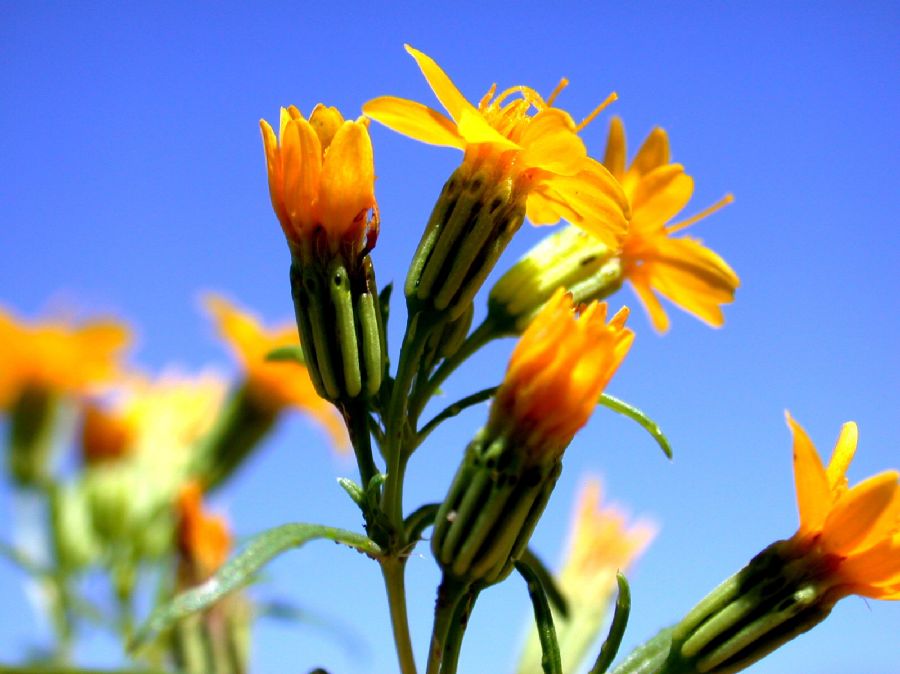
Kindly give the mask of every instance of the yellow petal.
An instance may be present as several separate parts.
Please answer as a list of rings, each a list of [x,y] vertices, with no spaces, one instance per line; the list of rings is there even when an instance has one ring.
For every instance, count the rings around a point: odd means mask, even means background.
[[[786,412],[786,420],[793,434],[793,453],[794,475],[800,522],[799,531],[805,535],[821,531],[831,506],[831,495],[824,467],[814,445],[802,427]]]
[[[518,159],[524,167],[538,167],[559,175],[573,175],[580,170],[582,162],[586,155],[586,148],[576,132],[574,122],[567,113],[557,108],[550,108],[538,112],[531,120],[519,141],[523,149]]]
[[[886,471],[867,479],[850,489],[835,505],[825,521],[822,540],[823,544],[827,550],[843,555],[849,555],[873,545],[896,531],[900,514],[900,474],[895,471]]]
[[[471,106],[462,110],[457,126],[460,136],[469,144],[492,144],[504,149],[517,150],[520,146],[507,138],[491,126],[479,111]]]
[[[629,172],[635,172],[639,175],[643,176],[662,166],[670,163],[669,141],[666,132],[661,128],[657,127],[652,130],[638,151],[629,168]]]
[[[309,229],[315,221],[315,203],[318,197],[322,162],[322,151],[317,134],[308,121],[303,118],[289,121],[285,131],[285,136],[282,141],[282,160],[284,176],[284,195],[285,207],[294,226],[299,229]]]
[[[833,490],[846,487],[846,472],[855,454],[858,441],[858,428],[854,422],[847,422],[842,427],[841,432],[826,470],[830,486]]]
[[[670,325],[668,317],[660,302],[653,292],[649,280],[639,271],[628,276],[633,289],[641,302],[650,319],[655,330],[660,333],[664,333],[668,331]]]
[[[320,143],[323,150],[329,146],[335,134],[345,120],[339,110],[335,107],[328,107],[320,103],[315,106],[309,118],[309,122],[319,138]]]
[[[283,187],[282,180],[281,160],[279,156],[278,143],[272,128],[265,120],[260,120],[260,125],[266,157],[268,181],[271,202],[279,221],[284,224],[288,223],[288,217],[283,203],[282,192]]]
[[[362,106],[364,114],[395,131],[423,142],[435,145],[455,147],[461,149],[465,149],[465,142],[459,134],[454,123],[442,114],[420,103],[394,97],[386,96],[370,100]]]
[[[329,231],[341,236],[349,232],[360,214],[375,205],[374,190],[374,165],[372,145],[365,125],[360,122],[346,122],[336,134],[325,157],[320,192],[320,212],[322,223]]]
[[[265,339],[261,326],[249,315],[241,311],[227,299],[214,293],[208,293],[201,298],[202,304],[215,323],[217,330],[233,351],[238,360],[246,367],[249,362],[260,356],[258,345]]]
[[[900,535],[895,535],[860,553],[855,554],[843,562],[840,568],[841,574],[859,584],[894,585],[900,583]]]
[[[605,166],[617,179],[622,180],[625,173],[626,161],[627,156],[625,131],[621,118],[616,116],[611,119],[606,148],[603,163]]]
[[[632,227],[642,231],[662,226],[676,215],[689,201],[693,191],[693,179],[684,173],[683,167],[679,164],[669,164],[658,168],[643,176],[634,191],[632,198]]]
[[[458,123],[465,109],[476,110],[461,93],[446,74],[433,59],[407,44],[404,49],[415,59],[427,81],[438,99],[453,119]]]

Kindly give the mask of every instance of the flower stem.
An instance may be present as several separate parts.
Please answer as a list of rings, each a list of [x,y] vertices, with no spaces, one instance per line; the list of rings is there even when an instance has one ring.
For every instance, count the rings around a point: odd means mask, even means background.
[[[416,667],[411,642],[407,613],[405,583],[405,558],[393,557],[386,557],[381,560],[381,567],[389,604],[393,633],[401,674],[416,674]]]
[[[438,590],[433,628],[428,659],[427,674],[442,674],[446,671],[443,666],[444,657],[447,651],[447,641],[454,624],[458,607],[467,594],[468,588],[466,584],[460,582],[444,576]]]

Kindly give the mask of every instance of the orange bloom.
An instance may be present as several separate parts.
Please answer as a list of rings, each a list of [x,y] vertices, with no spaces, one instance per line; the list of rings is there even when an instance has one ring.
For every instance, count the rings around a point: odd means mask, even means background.
[[[131,338],[129,329],[121,323],[111,320],[92,320],[76,326],[63,321],[39,322],[29,325],[0,309],[0,385],[0,409],[8,409],[27,388],[39,389],[52,394],[72,395],[85,392],[96,385],[107,383],[119,375],[121,355]]]
[[[205,307],[214,320],[221,336],[229,345],[244,371],[248,391],[257,404],[275,413],[287,407],[292,407],[312,415],[329,433],[336,447],[344,451],[349,446],[345,427],[335,408],[316,393],[305,366],[293,361],[266,361],[267,354],[280,347],[299,345],[299,339],[296,325],[291,324],[269,329],[264,328],[254,316],[241,310],[224,298],[209,294],[204,301]]]
[[[323,231],[331,253],[346,247],[357,253],[364,244],[371,248],[377,235],[378,224],[377,209],[374,193],[374,170],[373,151],[367,128],[368,120],[349,121],[335,108],[318,104],[307,120],[295,106],[281,109],[279,135],[277,139],[271,126],[263,119],[260,123],[266,156],[270,195],[274,209],[292,249],[316,243],[313,238],[317,231]]]
[[[721,305],[732,302],[740,280],[724,260],[697,239],[689,237],[672,238],[672,234],[693,224],[732,200],[730,195],[712,207],[686,220],[672,224],[666,224],[686,206],[693,192],[693,179],[685,173],[682,165],[670,162],[669,140],[665,131],[658,127],[651,132],[626,170],[626,148],[624,127],[620,119],[614,118],[611,125],[604,162],[613,175],[619,179],[631,205],[632,216],[628,233],[622,246],[623,274],[629,280],[658,331],[665,332],[669,326],[669,320],[655,293],[661,294],[686,311],[715,327],[720,327],[724,322]]]
[[[878,599],[900,599],[900,473],[895,470],[884,471],[850,488],[845,474],[856,451],[858,431],[854,422],[844,424],[828,465],[824,466],[815,447],[802,427],[787,413],[787,420],[793,434],[793,457],[800,525],[790,543],[799,548],[832,560],[831,579],[843,595],[855,594]]]
[[[552,106],[557,93],[568,83],[565,79],[547,100],[530,87],[516,86],[496,95],[496,85],[492,86],[476,107],[466,99],[435,61],[407,44],[406,49],[416,61],[431,88],[450,117],[414,101],[388,96],[373,99],[362,107],[366,115],[396,131],[425,143],[454,147],[465,151],[464,163],[488,170],[497,182],[510,177],[514,182],[515,189],[526,201],[526,215],[534,225],[554,224],[562,218],[587,229],[611,245],[617,244],[627,228],[628,205],[620,186],[603,166],[589,157],[578,134],[615,96],[610,98],[578,125],[566,111]]]
[[[231,536],[226,519],[220,515],[210,515],[202,509],[202,493],[198,483],[192,481],[183,486],[178,495],[176,505],[178,546],[183,559],[192,570],[194,575],[198,580],[207,578],[216,572],[227,559],[231,545]]]
[[[516,436],[526,438],[525,446],[558,455],[568,444],[574,435],[587,421],[596,406],[600,395],[630,349],[634,334],[624,326],[629,310],[622,308],[606,323],[607,305],[594,301],[576,313],[570,296],[559,288],[523,333],[514,350],[504,379],[496,394],[489,424],[510,424]]]

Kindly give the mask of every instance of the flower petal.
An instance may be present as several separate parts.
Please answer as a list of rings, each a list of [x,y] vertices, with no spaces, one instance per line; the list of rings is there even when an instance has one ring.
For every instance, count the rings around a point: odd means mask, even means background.
[[[843,562],[840,568],[841,574],[857,584],[876,585],[894,585],[900,582],[900,535],[896,535],[891,538],[886,539],[865,551],[854,555]]]
[[[469,109],[476,111],[474,107],[461,93],[451,80],[435,61],[428,56],[408,45],[404,45],[407,52],[415,59],[427,81],[438,99],[456,123],[459,123],[464,110]]]
[[[867,479],[853,487],[834,505],[824,524],[822,540],[823,546],[829,551],[846,556],[869,547],[895,532],[900,514],[900,473],[893,471],[886,471]]]
[[[375,205],[374,188],[374,163],[372,145],[365,125],[360,122],[345,122],[336,134],[324,160],[320,191],[320,215],[322,223],[329,232],[334,232],[339,236],[346,234],[357,220],[359,215]]]
[[[832,503],[830,491],[824,467],[814,445],[803,428],[792,417],[786,410],[785,414],[786,420],[793,434],[793,453],[794,475],[800,522],[799,533],[810,534],[821,531]]]
[[[314,108],[309,118],[309,123],[315,131],[319,139],[322,148],[327,149],[337,131],[345,121],[339,110],[334,106],[329,107],[319,103]]]
[[[666,313],[658,299],[653,292],[651,286],[649,279],[639,269],[628,275],[628,277],[633,289],[641,302],[655,330],[660,333],[664,333],[668,331],[670,324],[669,319]]]
[[[284,181],[284,203],[292,224],[299,230],[309,229],[315,221],[315,203],[318,197],[322,170],[322,151],[318,135],[307,120],[300,118],[291,120],[285,128],[281,151]]]
[[[385,96],[371,100],[364,104],[362,109],[364,114],[395,131],[423,142],[435,145],[455,147],[463,150],[466,143],[459,134],[454,123],[442,114],[422,104],[412,101],[389,96]]]
[[[460,134],[467,144],[490,144],[498,146],[503,149],[519,150],[520,146],[507,138],[491,126],[478,110],[472,107],[463,109],[457,127]]]
[[[574,122],[567,113],[557,108],[549,108],[539,112],[532,118],[518,142],[523,148],[518,160],[525,167],[537,167],[559,175],[574,175],[579,171],[586,154],[586,147],[576,133]]]
[[[277,139],[271,126],[264,120],[260,120],[260,127],[265,150],[269,190],[272,205],[280,222],[285,225],[289,222],[282,198],[283,188],[281,163]]]
[[[856,451],[858,440],[858,428],[854,422],[848,422],[843,425],[826,471],[831,489],[845,489],[847,484],[846,473]]]
[[[616,116],[611,119],[606,148],[603,163],[606,167],[617,179],[621,181],[625,175],[625,171],[627,155],[627,149],[624,125],[621,119]]]
[[[644,176],[634,189],[631,200],[632,210],[632,226],[641,232],[662,226],[674,217],[689,201],[693,191],[693,179],[684,173],[684,168],[679,164],[669,164],[655,169]],[[627,195],[629,191],[626,177],[624,188]]]
[[[669,164],[670,158],[669,140],[666,133],[661,127],[656,127],[649,134],[635,156],[629,168],[629,173],[634,172],[641,176],[648,174],[659,167]]]

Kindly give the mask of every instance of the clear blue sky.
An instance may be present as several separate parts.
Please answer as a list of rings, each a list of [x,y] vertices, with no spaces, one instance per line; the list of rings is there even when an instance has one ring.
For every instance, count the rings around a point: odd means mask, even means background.
[[[580,3],[580,8],[556,9],[551,2],[414,4],[410,3],[242,4],[0,2],[0,304],[31,315],[60,302],[119,313],[140,326],[135,361],[153,369],[167,364],[232,366],[196,307],[199,290],[222,290],[272,320],[291,316],[287,248],[269,204],[258,118],[277,119],[279,106],[294,103],[307,112],[320,100],[354,116],[367,98],[392,93],[432,104],[431,94],[402,45],[406,41],[434,56],[470,98],[479,98],[490,84],[528,84],[548,92],[564,74],[572,83],[559,102],[578,118],[615,89],[633,147],[656,124],[669,130],[675,157],[697,181],[692,213],[733,191],[736,203],[696,227],[695,233],[731,263],[743,280],[723,330],[712,330],[674,309],[671,333],[656,336],[639,308],[632,314],[637,343],[609,390],[652,414],[669,434],[677,459],[668,464],[642,431],[602,409],[568,450],[563,476],[533,543],[547,559],[556,560],[580,475],[600,472],[613,499],[660,523],[662,531],[633,574],[634,610],[624,649],[681,616],[695,601],[769,542],[794,533],[796,521],[785,407],[791,410],[826,454],[846,419],[859,422],[862,442],[851,481],[900,464],[897,435],[900,386],[897,345],[900,191],[898,4],[894,3]],[[366,647],[353,653],[315,627],[262,623],[256,633],[254,672],[306,671],[319,664],[333,672],[386,673],[396,670],[378,568],[363,557],[329,544],[313,544],[274,563],[257,596],[284,595],[310,611],[340,619]],[[217,500],[243,536],[291,520],[360,528],[360,516],[334,482],[353,468],[329,455],[323,433],[296,417],[282,427],[245,473]],[[454,150],[429,147],[373,127],[382,231],[374,257],[380,283],[400,279],[434,199],[459,157]],[[852,598],[841,603],[828,621],[755,668],[758,673],[899,672],[900,605]],[[510,671],[528,607],[524,585],[514,578],[481,599],[465,642],[462,672]],[[411,464],[407,509],[442,497],[467,440],[483,421],[485,410],[477,408],[436,435]],[[0,567],[0,651],[7,660],[40,631],[11,567]],[[409,563],[414,638],[422,656],[428,637],[437,569],[424,545]],[[506,342],[492,347],[446,386],[448,401],[498,380],[510,348]],[[86,664],[116,664],[112,643],[94,636],[81,651]],[[500,264],[506,266],[546,232],[525,227]],[[593,154],[603,152],[606,114],[583,134]],[[9,537],[9,518],[2,515],[0,539]],[[627,289],[612,302],[635,304]],[[4,514],[13,503],[5,490],[0,497]],[[398,302],[391,331],[402,330]]]

